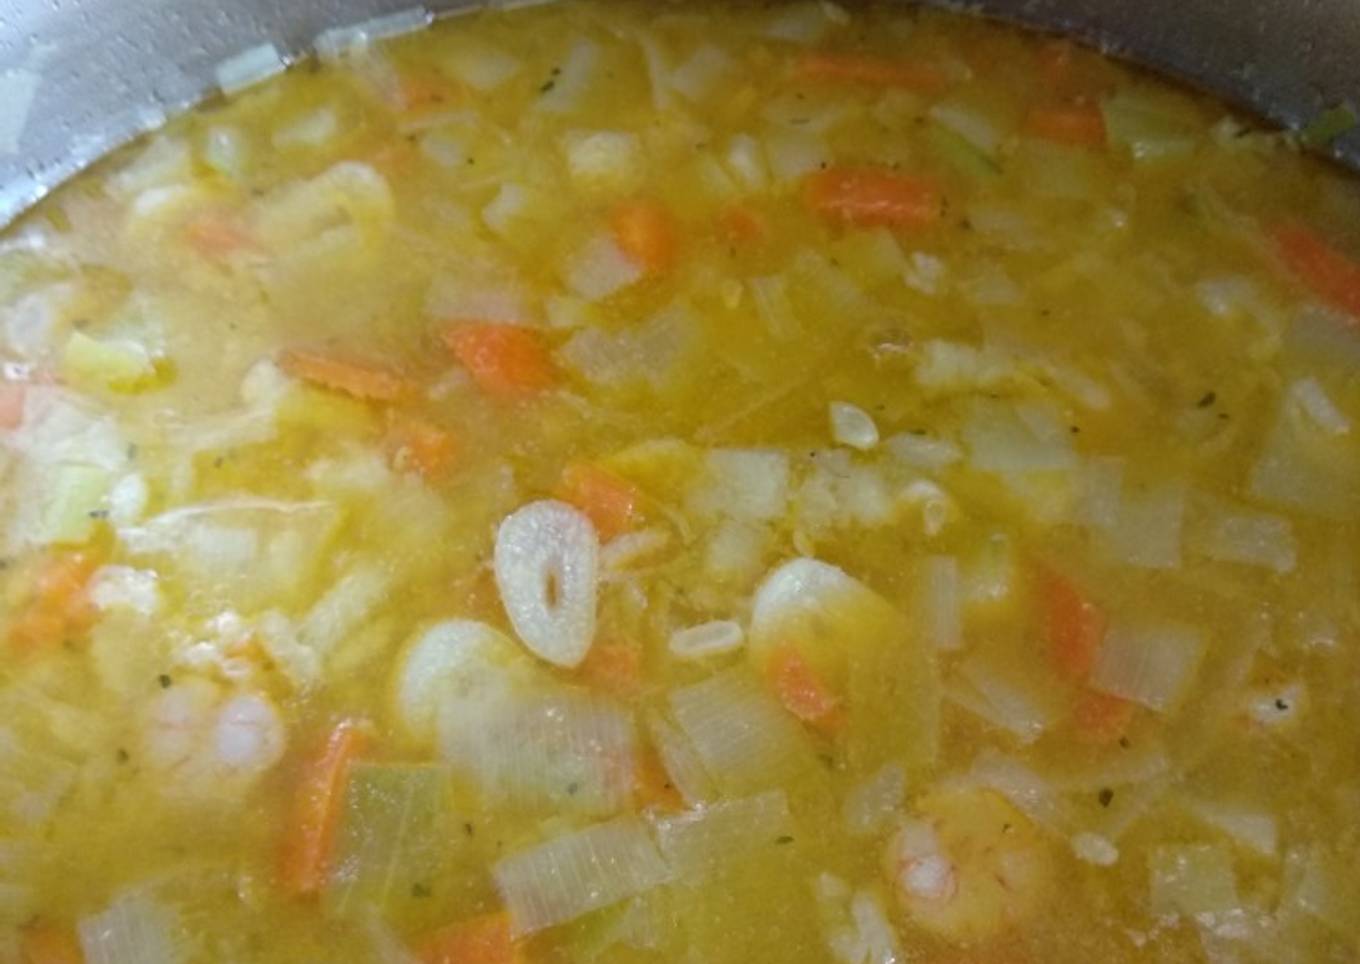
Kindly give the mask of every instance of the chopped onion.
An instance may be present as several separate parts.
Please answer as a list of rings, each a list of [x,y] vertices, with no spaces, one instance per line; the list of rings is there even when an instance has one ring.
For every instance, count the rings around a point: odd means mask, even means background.
[[[841,811],[842,823],[848,833],[857,837],[873,837],[889,826],[902,803],[907,787],[905,770],[898,763],[888,762],[865,779],[850,788],[842,802]]]
[[[118,565],[105,565],[96,571],[90,582],[89,597],[95,606],[102,611],[123,609],[145,616],[153,615],[160,608],[161,600],[158,575],[154,570]]]
[[[1270,813],[1220,801],[1194,799],[1186,801],[1186,808],[1198,819],[1229,836],[1236,842],[1262,856],[1272,857],[1276,854],[1278,835],[1275,817]]]
[[[274,130],[271,136],[271,145],[277,149],[304,148],[317,148],[323,146],[340,132],[340,117],[335,106],[327,105],[311,111]]]
[[[671,543],[671,536],[665,528],[651,527],[618,535],[600,548],[600,566],[606,573],[619,573],[639,564],[655,560]]]
[[[796,522],[802,531],[815,536],[829,530],[855,525],[872,528],[884,525],[893,520],[897,510],[897,504],[884,471],[877,465],[853,459],[849,452],[842,450],[812,453],[813,465],[800,486],[795,499]],[[918,495],[923,506],[941,493],[933,484],[922,482],[923,486],[934,488],[929,492],[911,491],[910,486],[898,495],[903,503],[912,504]]]
[[[1136,161],[1153,161],[1187,154],[1195,151],[1197,129],[1201,126],[1178,104],[1173,104],[1153,91],[1141,89],[1125,89],[1103,101],[1101,105],[1105,125],[1111,142],[1126,147]]]
[[[978,151],[989,158],[995,158],[1004,135],[997,122],[974,106],[963,102],[946,100],[934,104],[927,113],[931,120],[958,136]]]
[[[230,96],[279,74],[287,69],[287,61],[272,43],[263,43],[240,53],[219,63],[215,70],[215,77],[219,87],[225,95]]]
[[[1010,732],[1023,743],[1031,743],[1059,719],[1059,707],[1049,695],[1017,672],[1005,671],[989,665],[981,657],[972,657],[958,666],[957,677],[946,684],[946,694],[955,702],[987,721]]]
[[[576,131],[568,133],[563,141],[568,170],[574,183],[586,190],[620,193],[625,193],[633,189],[640,183],[644,173],[644,158],[641,140],[635,133],[624,131]]]
[[[911,433],[901,433],[890,437],[884,441],[884,448],[896,459],[908,466],[928,471],[934,471],[956,463],[961,459],[962,453],[958,445],[949,440]]]
[[[717,792],[692,744],[673,722],[656,712],[647,714],[647,725],[649,734],[668,777],[687,805],[691,807],[698,807],[715,799]]]
[[[450,50],[443,62],[456,77],[470,88],[484,94],[495,90],[520,73],[525,65],[520,59],[507,51],[490,43],[465,37]]]
[[[317,35],[313,45],[319,57],[323,60],[333,61],[345,56],[363,52],[372,42],[398,36],[425,28],[433,20],[430,12],[422,5],[372,18],[356,24],[330,28]]]
[[[513,236],[515,228],[533,204],[531,192],[521,184],[506,182],[501,185],[496,195],[482,208],[481,217],[487,227],[500,238],[507,239]]]
[[[1287,518],[1259,513],[1214,511],[1200,528],[1194,539],[1197,549],[1208,557],[1216,560],[1258,566],[1282,573],[1293,571],[1296,563],[1297,551],[1291,522]]]
[[[1073,853],[1080,859],[1095,866],[1108,867],[1118,862],[1119,850],[1109,839],[1099,834],[1088,832],[1074,834],[1071,841]]]
[[[519,937],[568,921],[647,891],[667,881],[670,873],[641,819],[629,816],[559,836],[498,861],[492,868],[493,879],[511,917],[513,933]]]
[[[1230,853],[1221,846],[1201,844],[1154,846],[1149,855],[1149,907],[1155,915],[1183,915],[1191,919],[1203,915],[1221,915],[1239,907],[1236,878]]]
[[[932,338],[921,343],[914,349],[915,361],[913,377],[917,385],[930,397],[992,389],[1003,386],[1015,376],[1014,365],[1010,360],[990,347],[979,348],[960,342]],[[992,409],[999,407],[999,403],[993,403]]]
[[[1080,497],[1077,509],[1077,520],[1086,527],[1109,531],[1118,525],[1122,510],[1122,495],[1124,468],[1124,459],[1112,457],[1096,457],[1085,462],[1081,470]]]
[[[554,77],[551,88],[539,96],[536,102],[537,109],[552,114],[566,114],[575,110],[585,92],[590,89],[601,57],[600,47],[592,41],[582,38],[573,42]]]
[[[660,851],[679,879],[690,884],[698,882],[726,863],[772,843],[794,829],[784,790],[776,789],[751,797],[720,802],[700,809],[658,819],[655,823]]]
[[[481,622],[454,619],[439,622],[420,633],[404,651],[394,678],[393,701],[396,717],[408,734],[428,742],[434,739],[440,704],[446,700],[470,699],[492,689],[514,664],[514,658],[519,652],[512,641],[499,631]]]
[[[728,170],[740,183],[742,187],[749,191],[762,191],[769,185],[770,176],[763,150],[759,142],[749,134],[736,134],[729,140],[724,156],[725,163]]]
[[[744,633],[740,624],[730,620],[716,620],[685,628],[671,634],[668,647],[672,654],[683,660],[701,660],[714,655],[728,653],[740,648],[744,641]]]
[[[1260,454],[1250,473],[1249,490],[1252,496],[1272,505],[1323,518],[1346,521],[1360,517],[1360,488],[1353,483],[1360,474],[1360,452],[1351,433],[1336,435],[1315,428],[1311,418],[1300,418],[1286,397],[1281,404],[1273,425],[1268,431]]]
[[[726,52],[712,44],[701,44],[689,58],[671,71],[669,84],[693,104],[704,99],[734,69],[734,62]]]
[[[520,692],[500,686],[446,701],[439,720],[441,753],[457,771],[472,776],[486,805],[544,813],[563,812],[589,816],[605,816],[622,810],[632,795],[635,769],[636,741],[632,717],[623,707],[607,699],[572,689]]]
[[[1012,540],[1005,533],[992,533],[979,545],[961,559],[961,572],[963,579],[965,603],[970,606],[985,607],[1003,603],[1010,598],[1017,580],[1016,554]]]
[[[957,650],[963,646],[962,623],[962,594],[957,560],[951,556],[928,556],[917,566],[914,605],[918,626],[924,637],[940,650],[947,651]]]
[[[1063,470],[1075,467],[1076,461],[1069,440],[1069,434],[1051,413],[1039,406],[1014,406],[991,400],[979,400],[971,404],[962,434],[970,453],[972,464],[980,470],[1005,474]]]
[[[772,537],[769,527],[759,524],[751,524],[729,519],[720,522],[709,535],[704,551],[704,573],[718,583],[748,587],[761,573],[766,563]]]
[[[879,443],[879,431],[872,417],[860,407],[848,402],[834,401],[829,404],[829,414],[833,441],[863,451],[873,449]]]
[[[749,278],[747,283],[757,313],[770,335],[779,340],[787,340],[795,337],[801,328],[790,299],[786,277],[780,275]]]
[[[76,927],[85,962],[89,964],[176,964],[187,959],[181,940],[176,932],[178,923],[172,912],[145,893],[133,891],[122,894],[100,913],[81,919]]]
[[[384,600],[392,583],[392,574],[383,566],[373,561],[361,561],[355,565],[329,588],[312,606],[300,623],[298,633],[299,641],[324,657],[335,653],[351,634],[362,626]]]
[[[565,503],[548,500],[527,504],[504,520],[498,530],[494,554],[495,579],[505,608],[517,635],[536,656],[561,667],[574,667],[584,659],[594,638],[597,587],[598,539],[589,518]]]
[[[778,8],[761,31],[762,35],[771,39],[806,45],[814,44],[821,40],[833,22],[825,8],[829,5],[809,0]]]
[[[781,783],[805,763],[806,745],[795,721],[762,689],[755,678],[742,669],[733,669],[694,684],[670,691],[669,700],[672,715],[714,782],[727,794],[743,794]]]
[[[1318,428],[1332,435],[1345,435],[1351,431],[1351,421],[1334,403],[1316,377],[1311,376],[1294,382],[1288,389],[1289,397]]]
[[[706,454],[702,473],[689,494],[687,502],[689,510],[704,518],[728,518],[747,523],[772,521],[784,515],[788,504],[791,470],[787,454],[776,450],[754,449],[713,449]]]
[[[626,254],[609,236],[602,234],[589,239],[569,260],[563,271],[563,280],[575,293],[591,302],[600,301],[640,280],[643,275],[643,268]]]
[[[1175,624],[1138,625],[1116,622],[1110,628],[1101,644],[1091,676],[1091,685],[1102,692],[1137,702],[1159,712],[1171,710],[1187,692],[1203,655],[1205,642],[1201,634],[1187,626]]]
[[[1186,485],[1178,480],[1140,486],[1123,485],[1118,522],[1114,528],[1105,533],[1105,543],[1110,552],[1120,561],[1139,568],[1170,569],[1180,566],[1182,531],[1187,495]]]
[[[774,177],[779,181],[792,182],[820,169],[831,161],[831,152],[824,140],[814,134],[796,129],[772,128],[765,135],[763,141],[764,152]]]
[[[969,770],[958,781],[965,785],[986,787],[1003,795],[1018,809],[1042,826],[1061,834],[1066,834],[1072,822],[1072,815],[1066,802],[1058,795],[1050,782],[1020,761],[991,750],[984,750],[974,761]]]
[[[616,331],[591,326],[576,332],[558,354],[565,364],[598,387],[618,390],[661,389],[675,376],[681,362],[691,350],[697,323],[693,311],[684,302],[675,302],[638,325]]]
[[[1332,928],[1338,933],[1352,939],[1360,938],[1360,924],[1355,917],[1355,908],[1360,905],[1360,884],[1357,885],[1354,865],[1322,845],[1316,844],[1310,847],[1293,849],[1286,857],[1285,906],[1303,911]]]

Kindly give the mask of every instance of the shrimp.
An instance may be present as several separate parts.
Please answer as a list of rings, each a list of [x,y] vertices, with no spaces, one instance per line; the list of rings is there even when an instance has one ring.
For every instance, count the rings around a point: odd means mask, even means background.
[[[948,789],[930,793],[916,803],[917,816],[902,820],[884,851],[882,868],[903,912],[916,924],[949,940],[982,940],[1025,921],[1040,905],[1053,883],[1053,857],[1036,827],[999,794],[986,789]]]
[[[188,677],[171,683],[150,702],[140,722],[142,760],[163,780],[170,795],[199,799],[240,796],[281,759],[286,745],[285,727],[272,700],[261,691],[232,689],[202,677]]]

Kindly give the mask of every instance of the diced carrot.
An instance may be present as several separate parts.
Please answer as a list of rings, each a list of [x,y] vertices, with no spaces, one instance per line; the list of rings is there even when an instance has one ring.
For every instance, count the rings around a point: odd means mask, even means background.
[[[769,661],[768,672],[778,697],[783,706],[798,719],[823,729],[832,730],[838,729],[843,721],[839,699],[793,645],[784,645],[777,648]]]
[[[362,720],[346,719],[335,725],[319,753],[304,764],[294,798],[294,810],[280,851],[280,880],[288,891],[299,896],[313,896],[319,893],[327,881],[337,832],[352,764],[364,751],[368,741],[368,725]]]
[[[610,226],[616,245],[646,271],[653,274],[661,273],[670,268],[676,257],[677,243],[675,222],[670,212],[659,200],[641,199],[623,203],[614,209],[610,217]]]
[[[1276,225],[1270,233],[1280,259],[1289,271],[1323,300],[1352,316],[1352,324],[1360,326],[1360,261],[1341,252],[1310,228],[1296,222],[1287,222]]]
[[[595,643],[577,671],[582,680],[595,687],[620,697],[629,698],[636,697],[642,688],[641,647],[624,643]]]
[[[767,229],[765,222],[757,212],[749,206],[741,204],[733,204],[720,213],[717,224],[719,233],[725,241],[733,245],[746,246],[762,241],[766,237]]]
[[[470,919],[445,927],[426,936],[417,943],[415,950],[416,958],[425,964],[523,964],[525,959],[512,935],[509,916],[504,911]]]
[[[1046,568],[1040,571],[1038,578],[1046,637],[1052,661],[1059,674],[1069,681],[1078,682],[1085,680],[1090,673],[1107,627],[1107,618],[1103,609],[1087,598],[1074,583],[1061,575]]]
[[[88,629],[95,619],[95,610],[89,599],[87,590],[90,579],[99,562],[92,553],[76,552],[53,556],[43,562],[34,581],[33,588],[25,605],[11,624],[9,634],[11,643],[23,649],[34,650],[49,648]]]
[[[1086,691],[1079,698],[1073,710],[1072,720],[1077,738],[1083,742],[1098,745],[1106,745],[1117,741],[1126,734],[1134,718],[1137,707],[1133,702],[1109,695],[1093,691]]]
[[[191,221],[186,229],[185,236],[190,245],[203,257],[218,260],[224,259],[237,252],[254,246],[253,238],[243,225],[229,216],[218,213],[206,214]]]
[[[389,422],[387,440],[393,466],[399,470],[412,470],[428,480],[436,480],[444,475],[454,460],[457,448],[452,434],[424,418],[407,414],[394,414]]]
[[[803,55],[795,64],[794,73],[798,79],[822,83],[840,83],[882,88],[903,88],[926,94],[937,94],[949,87],[950,77],[942,68],[928,62],[882,58],[863,54],[826,52],[814,52]]]
[[[11,430],[17,428],[22,424],[27,391],[26,384],[19,382],[5,380],[0,382],[0,430]]]
[[[1025,131],[1030,135],[1059,144],[1075,146],[1098,147],[1105,145],[1106,135],[1103,115],[1097,105],[1084,103],[1038,106],[1029,112],[1024,125]]]
[[[478,322],[455,322],[442,333],[444,343],[483,391],[494,398],[509,400],[526,397],[551,388],[557,379],[550,353],[534,330],[519,325]]]
[[[434,72],[417,72],[407,74],[400,79],[397,92],[401,110],[406,113],[426,112],[441,108],[460,99],[458,89],[445,78]]]
[[[924,178],[898,173],[887,168],[871,167],[831,167],[809,175],[804,182],[804,201],[809,208],[828,220],[865,227],[878,226],[913,228],[927,227],[939,221],[943,213],[943,196],[934,183]]]
[[[38,922],[25,927],[21,934],[21,948],[20,959],[23,964],[83,964],[84,955],[75,935],[69,928]]]
[[[372,363],[349,360],[309,350],[294,349],[283,352],[279,359],[280,367],[289,374],[316,386],[366,401],[385,402],[400,402],[416,394],[418,389],[414,382],[393,370]]]
[[[668,811],[678,811],[684,809],[684,802],[678,790],[671,782],[656,752],[650,748],[639,753],[635,774],[635,790],[638,803],[640,807]]]
[[[607,541],[631,529],[637,517],[640,492],[632,483],[590,462],[572,462],[564,468],[559,492],[562,499],[580,509],[593,523],[601,541]]]

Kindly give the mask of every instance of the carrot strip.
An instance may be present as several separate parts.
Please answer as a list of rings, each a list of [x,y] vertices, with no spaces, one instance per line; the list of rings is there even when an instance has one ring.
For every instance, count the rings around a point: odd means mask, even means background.
[[[837,730],[843,721],[839,699],[793,645],[779,646],[772,656],[768,671],[778,697],[783,706],[798,719],[823,729]]]
[[[642,689],[641,647],[624,643],[598,643],[593,645],[578,670],[581,679],[594,687],[624,698],[635,698]]]
[[[763,241],[767,233],[767,226],[759,214],[750,206],[734,203],[719,214],[717,221],[718,232],[723,239],[734,245],[748,246]]]
[[[11,430],[19,427],[22,423],[27,392],[26,386],[23,382],[7,381],[0,381],[0,430]]]
[[[551,388],[556,382],[556,372],[550,354],[535,331],[523,326],[482,322],[455,323],[444,331],[442,337],[446,346],[484,392],[497,399],[510,400],[526,397]]]
[[[1072,711],[1072,721],[1075,726],[1077,736],[1082,742],[1098,745],[1107,745],[1117,741],[1126,734],[1135,716],[1137,707],[1133,702],[1093,691],[1084,692]]]
[[[425,964],[523,964],[524,958],[512,936],[509,915],[503,911],[459,922],[429,934],[418,942],[415,949],[416,958]]]
[[[1100,147],[1107,141],[1103,115],[1098,106],[1091,104],[1067,104],[1036,107],[1030,111],[1023,127],[1028,134],[1054,143],[1073,146]]]
[[[294,895],[311,896],[318,894],[326,884],[352,762],[363,753],[368,741],[368,727],[364,721],[346,718],[335,725],[318,755],[304,765],[294,800],[294,808],[288,834],[283,840],[280,855],[280,876],[283,886]]]
[[[840,83],[882,88],[903,88],[926,94],[938,94],[948,88],[950,81],[948,74],[938,66],[925,62],[887,59],[868,55],[828,52],[807,53],[795,63],[794,74],[798,79],[821,83]]]
[[[91,553],[77,552],[54,556],[44,561],[35,579],[32,591],[26,605],[11,624],[9,634],[11,644],[30,651],[49,648],[88,629],[96,615],[87,593],[89,579],[99,564]]]
[[[562,499],[580,509],[593,523],[601,540],[607,541],[631,529],[636,519],[640,493],[635,485],[589,462],[573,462],[564,467],[559,493]]]
[[[361,400],[380,402],[400,402],[416,394],[418,389],[415,383],[395,371],[373,364],[342,359],[309,350],[294,349],[283,352],[279,360],[280,367],[289,374],[318,387],[348,395]]]
[[[1086,597],[1076,585],[1056,572],[1045,569],[1039,573],[1039,589],[1043,611],[1045,633],[1050,649],[1050,657],[1059,674],[1069,681],[1078,682],[1086,679],[1092,668],[1107,627],[1107,617],[1102,609]]]
[[[804,201],[810,209],[828,220],[865,227],[876,226],[923,228],[938,222],[943,214],[943,197],[933,182],[916,176],[900,174],[887,168],[867,167],[831,167],[808,176],[804,183]]]
[[[615,208],[610,217],[610,226],[616,245],[650,274],[662,273],[671,267],[675,259],[677,246],[676,231],[673,217],[664,205],[654,200],[642,199],[625,203]]]
[[[25,964],[83,964],[84,955],[74,933],[67,928],[45,923],[34,923],[24,928],[21,935],[20,960]]]
[[[387,443],[393,466],[399,470],[413,470],[427,480],[435,480],[446,474],[456,455],[457,448],[453,435],[428,420],[413,415],[396,415],[389,422]]]
[[[1311,229],[1296,222],[1286,222],[1275,226],[1270,232],[1277,254],[1286,268],[1320,298],[1352,316],[1352,324],[1360,327],[1360,262],[1338,250]]]

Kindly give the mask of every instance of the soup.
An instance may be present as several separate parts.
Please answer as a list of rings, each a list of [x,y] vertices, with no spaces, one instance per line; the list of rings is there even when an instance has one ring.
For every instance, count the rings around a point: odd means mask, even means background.
[[[1069,44],[969,19],[893,7],[568,4],[468,15],[386,43],[332,33],[325,57],[194,112],[54,194],[7,234],[0,254],[4,648],[0,685],[0,909],[5,959],[47,962],[925,962],[1352,961],[1360,950],[1360,690],[1355,573],[1360,494],[1360,194],[1353,181],[1208,102]]]

